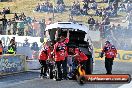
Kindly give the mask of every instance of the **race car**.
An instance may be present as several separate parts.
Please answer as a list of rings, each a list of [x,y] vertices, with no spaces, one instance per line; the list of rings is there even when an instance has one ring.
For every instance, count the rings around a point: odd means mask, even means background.
[[[89,73],[87,74],[92,74],[93,70],[94,56],[93,58],[94,54],[93,56],[94,52],[94,48],[93,50],[94,47],[92,43],[92,41],[89,35],[89,31],[87,27],[88,26],[86,26],[82,24],[70,22],[58,22],[48,25],[47,26],[45,30],[45,35],[48,41],[49,40],[53,42],[56,41],[55,34],[56,36],[56,32],[59,28],[58,35],[61,34],[65,35],[63,36],[67,35],[67,31],[68,29],[70,34],[69,39],[69,43],[67,45],[68,49],[68,53],[69,57],[70,55],[74,55],[73,53],[76,47],[77,47],[84,53],[86,54],[89,59],[88,68],[87,68]],[[73,71],[72,71],[74,74],[79,75],[83,74],[80,72],[83,71],[83,73],[84,75],[84,71],[83,70],[79,70],[81,69],[81,66],[77,65]],[[72,76],[75,77],[75,76],[76,75]],[[80,73],[78,74],[75,73]]]

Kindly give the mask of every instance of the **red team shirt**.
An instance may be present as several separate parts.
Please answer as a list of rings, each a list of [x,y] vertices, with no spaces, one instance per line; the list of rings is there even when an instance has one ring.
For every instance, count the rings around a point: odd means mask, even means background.
[[[55,57],[55,61],[59,61],[64,60],[66,59],[64,58],[68,56],[68,53],[66,43],[70,42],[69,41],[69,39],[67,37],[64,42],[57,42],[54,46],[54,51]]]
[[[77,48],[75,50],[75,54],[79,54],[75,57],[76,60],[80,62],[88,60],[88,57],[81,51]]]
[[[109,45],[105,45],[103,48],[102,52],[105,53],[105,57],[108,58],[115,58],[117,54],[117,51],[114,45],[108,44]]]
[[[50,58],[50,49],[48,45],[45,45],[40,51],[39,56],[39,60],[47,60],[48,58],[49,56]]]

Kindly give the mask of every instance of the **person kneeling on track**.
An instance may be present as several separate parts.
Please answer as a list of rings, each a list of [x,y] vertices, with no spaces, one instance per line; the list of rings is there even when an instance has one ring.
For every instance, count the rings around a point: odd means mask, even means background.
[[[43,46],[39,53],[39,58],[38,58],[41,65],[41,68],[40,77],[43,78],[47,76],[46,71],[47,73],[47,63],[46,62],[50,54],[49,55],[50,50],[48,44],[48,42],[46,42]]]
[[[76,48],[75,51],[75,58],[84,69],[86,74],[88,74],[88,68],[89,70],[88,65],[88,57],[78,48]]]

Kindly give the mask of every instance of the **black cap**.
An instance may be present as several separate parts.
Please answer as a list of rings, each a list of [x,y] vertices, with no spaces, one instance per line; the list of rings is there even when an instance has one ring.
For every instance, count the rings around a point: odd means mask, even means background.
[[[108,41],[104,42],[107,44],[110,44],[110,42]]]

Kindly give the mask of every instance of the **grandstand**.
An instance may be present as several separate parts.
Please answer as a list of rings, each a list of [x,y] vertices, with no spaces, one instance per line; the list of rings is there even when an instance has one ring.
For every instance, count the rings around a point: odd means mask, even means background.
[[[45,19],[46,20],[50,18],[52,19],[50,21],[54,22],[61,21],[68,21],[70,20],[83,23],[86,24],[88,24],[88,19],[93,19],[95,20],[91,22],[94,23],[89,25],[92,25],[89,30],[93,30],[94,28],[94,31],[99,30],[99,31],[103,30],[103,33],[101,37],[105,38],[105,40],[111,40],[112,43],[117,44],[116,47],[121,48],[120,45],[121,47],[120,43],[125,40],[126,41],[125,45],[127,45],[127,43],[132,43],[129,41],[132,41],[131,38],[132,37],[129,30],[125,30],[128,24],[121,21],[125,19],[124,17],[127,15],[127,9],[124,10],[119,10],[116,14],[115,10],[111,10],[112,7],[108,4],[110,3],[105,2],[103,2],[108,0],[95,0],[96,1],[96,2],[94,5],[93,2],[94,0],[89,0],[91,1],[87,10],[87,13],[89,14],[85,14],[84,2],[81,1],[87,1],[85,0],[75,0],[75,3],[79,2],[80,7],[79,14],[71,14],[72,12],[73,11],[75,12],[79,10],[78,9],[74,9],[73,0],[64,0],[64,8],[63,12],[59,12],[59,10],[57,9],[53,9],[53,7],[57,7],[57,0],[11,0],[13,1],[11,2],[0,2],[0,11],[4,8],[10,7],[10,14],[7,14],[6,17],[7,19],[11,19],[14,17],[14,13],[17,13],[19,16],[22,12],[23,13],[32,20],[35,19],[38,21]],[[50,12],[38,11],[34,11],[36,7],[38,4],[39,3],[40,5],[46,2],[46,1],[50,2],[53,5],[50,11]],[[123,25],[122,29],[118,29],[111,31],[109,31],[110,27],[111,24],[115,24],[116,27],[119,23],[122,27]],[[123,4],[126,6],[127,6],[127,1],[129,0],[125,0],[125,4],[124,2],[121,6],[121,2],[118,3],[119,7],[120,8],[122,9],[123,8]],[[106,15],[100,15],[100,10],[101,11],[102,11],[101,13],[106,14],[109,16],[108,20],[101,20],[107,17],[104,16]],[[30,28],[30,26],[29,25],[25,25],[28,26],[24,28]],[[99,13],[96,14],[97,11],[96,11],[98,8]],[[0,17],[1,19],[3,16],[3,14],[1,14]],[[107,9],[109,10],[107,11],[105,11],[104,8]],[[100,26],[100,24],[106,25],[104,26]],[[96,43],[94,44],[100,44],[100,42]],[[114,41],[118,40],[118,43]],[[30,20],[28,20],[29,24],[30,22]],[[127,40],[125,39],[126,37],[127,39]],[[116,2],[115,5],[116,7]],[[55,12],[54,14],[52,13]],[[72,8],[73,10],[71,10]],[[25,21],[27,22],[27,20]],[[107,26],[106,24],[107,22]],[[102,27],[102,29],[100,28]],[[127,34],[124,34],[125,33]]]
[[[35,9],[35,5],[36,7],[38,3],[42,3],[47,0],[13,0],[13,2],[2,2],[0,5],[0,10],[3,10],[1,9],[5,7],[9,7],[11,8],[11,12],[13,13],[17,12],[18,13],[24,12],[26,15],[30,15],[30,16],[38,18],[38,19],[47,18],[47,13],[36,13],[38,12],[34,13],[33,10]],[[59,20],[64,21],[65,21],[69,19],[69,17],[70,11],[67,11],[62,14],[60,13],[56,13],[55,16],[55,21],[61,21]],[[87,22],[87,18],[89,17],[85,16],[76,16],[73,18],[77,21],[86,23]],[[64,0],[64,2],[67,8],[65,9],[67,10],[71,7],[73,0]],[[103,7],[102,8],[107,6],[107,3],[99,3],[99,7]],[[97,16],[94,16],[95,19],[101,20],[101,18]],[[53,15],[54,14],[50,13],[49,12],[48,17],[52,17]],[[89,10],[90,13],[88,13],[92,15],[94,12],[95,11]],[[6,16],[9,18],[14,16],[11,14]],[[83,0],[77,0],[81,2],[81,7],[83,3],[81,1]],[[98,2],[103,1],[101,0],[95,0]],[[54,0],[48,0],[51,1],[53,3]]]

